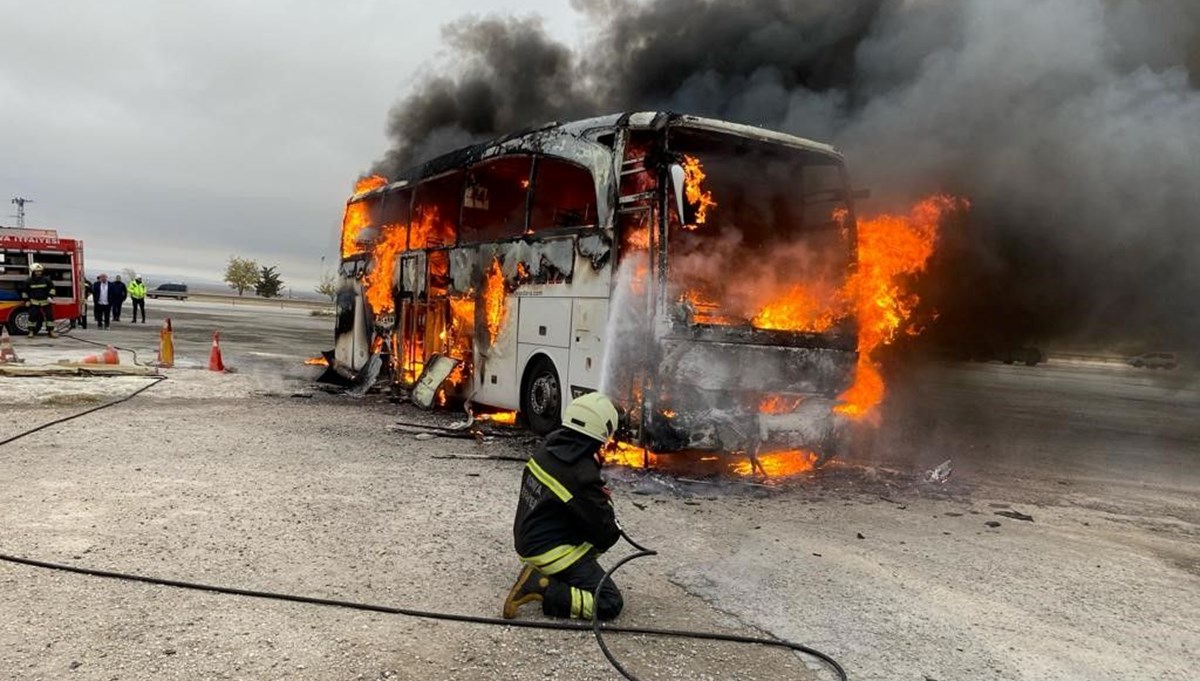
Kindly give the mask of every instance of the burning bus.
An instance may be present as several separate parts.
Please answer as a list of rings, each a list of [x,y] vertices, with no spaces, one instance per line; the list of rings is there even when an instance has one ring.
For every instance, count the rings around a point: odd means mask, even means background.
[[[867,408],[854,403],[874,377],[860,356],[858,303],[853,293],[858,244],[854,199],[842,156],[830,146],[769,130],[692,116],[644,111],[554,124],[454,151],[390,179],[361,179],[345,209],[333,368],[347,377],[366,370],[373,359],[385,362],[397,387],[411,391],[424,376],[438,403],[465,401],[520,413],[530,428],[542,434],[557,426],[562,408],[574,396],[601,389],[625,409],[623,440],[636,448],[643,466],[654,456],[683,451],[757,453],[797,451],[809,462],[837,453],[849,425]]]

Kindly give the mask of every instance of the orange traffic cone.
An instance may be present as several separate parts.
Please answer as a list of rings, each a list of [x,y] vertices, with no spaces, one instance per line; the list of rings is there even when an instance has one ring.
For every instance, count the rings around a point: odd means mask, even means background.
[[[0,326],[0,363],[19,363],[24,362],[16,354],[8,331],[6,327]]]
[[[225,372],[225,367],[223,363],[219,342],[219,331],[214,331],[211,351],[210,352],[209,364],[208,368],[210,371],[221,372]]]
[[[84,357],[81,363],[86,364],[105,364],[114,365],[120,363],[118,351],[110,344],[103,353],[90,355]]]
[[[156,365],[161,368],[172,368],[174,360],[173,335],[172,323],[170,318],[165,318],[160,333],[160,345]]]

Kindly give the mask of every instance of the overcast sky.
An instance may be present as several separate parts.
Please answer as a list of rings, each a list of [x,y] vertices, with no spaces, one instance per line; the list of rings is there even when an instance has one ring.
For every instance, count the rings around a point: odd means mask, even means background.
[[[387,149],[384,130],[388,110],[425,68],[438,63],[441,25],[468,13],[501,12],[543,15],[552,33],[569,38],[580,29],[566,0],[443,0],[436,2],[213,1],[180,3],[145,0],[0,2],[0,171],[1,225],[15,226],[10,198],[20,195],[36,201],[27,207],[27,226],[57,228],[62,235],[85,239],[88,271],[131,269],[180,278],[220,279],[228,255],[235,254],[278,265],[286,281],[298,291],[311,288],[320,276],[321,256],[334,263],[342,206],[354,179]]]

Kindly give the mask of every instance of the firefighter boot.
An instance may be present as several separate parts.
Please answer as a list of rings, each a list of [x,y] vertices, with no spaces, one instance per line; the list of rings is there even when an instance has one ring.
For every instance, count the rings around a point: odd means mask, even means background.
[[[525,565],[522,570],[504,602],[502,614],[505,619],[514,619],[520,606],[532,602],[541,601],[546,590],[549,585],[549,579],[538,572],[531,566]]]
[[[53,326],[48,329],[48,336],[53,339],[58,337],[58,334],[55,328]]]

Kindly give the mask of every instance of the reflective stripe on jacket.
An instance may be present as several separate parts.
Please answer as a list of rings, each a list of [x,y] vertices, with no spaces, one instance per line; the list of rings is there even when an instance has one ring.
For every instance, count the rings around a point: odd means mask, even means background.
[[[25,287],[22,291],[22,298],[36,305],[44,305],[49,304],[50,300],[55,294],[52,281],[45,274],[30,276],[26,282]]]
[[[514,526],[515,548],[522,561],[549,575],[565,570],[590,553],[607,551],[620,537],[613,509],[605,492],[599,466],[594,457],[601,443],[566,428],[553,432],[541,448],[528,460],[523,474]]]

